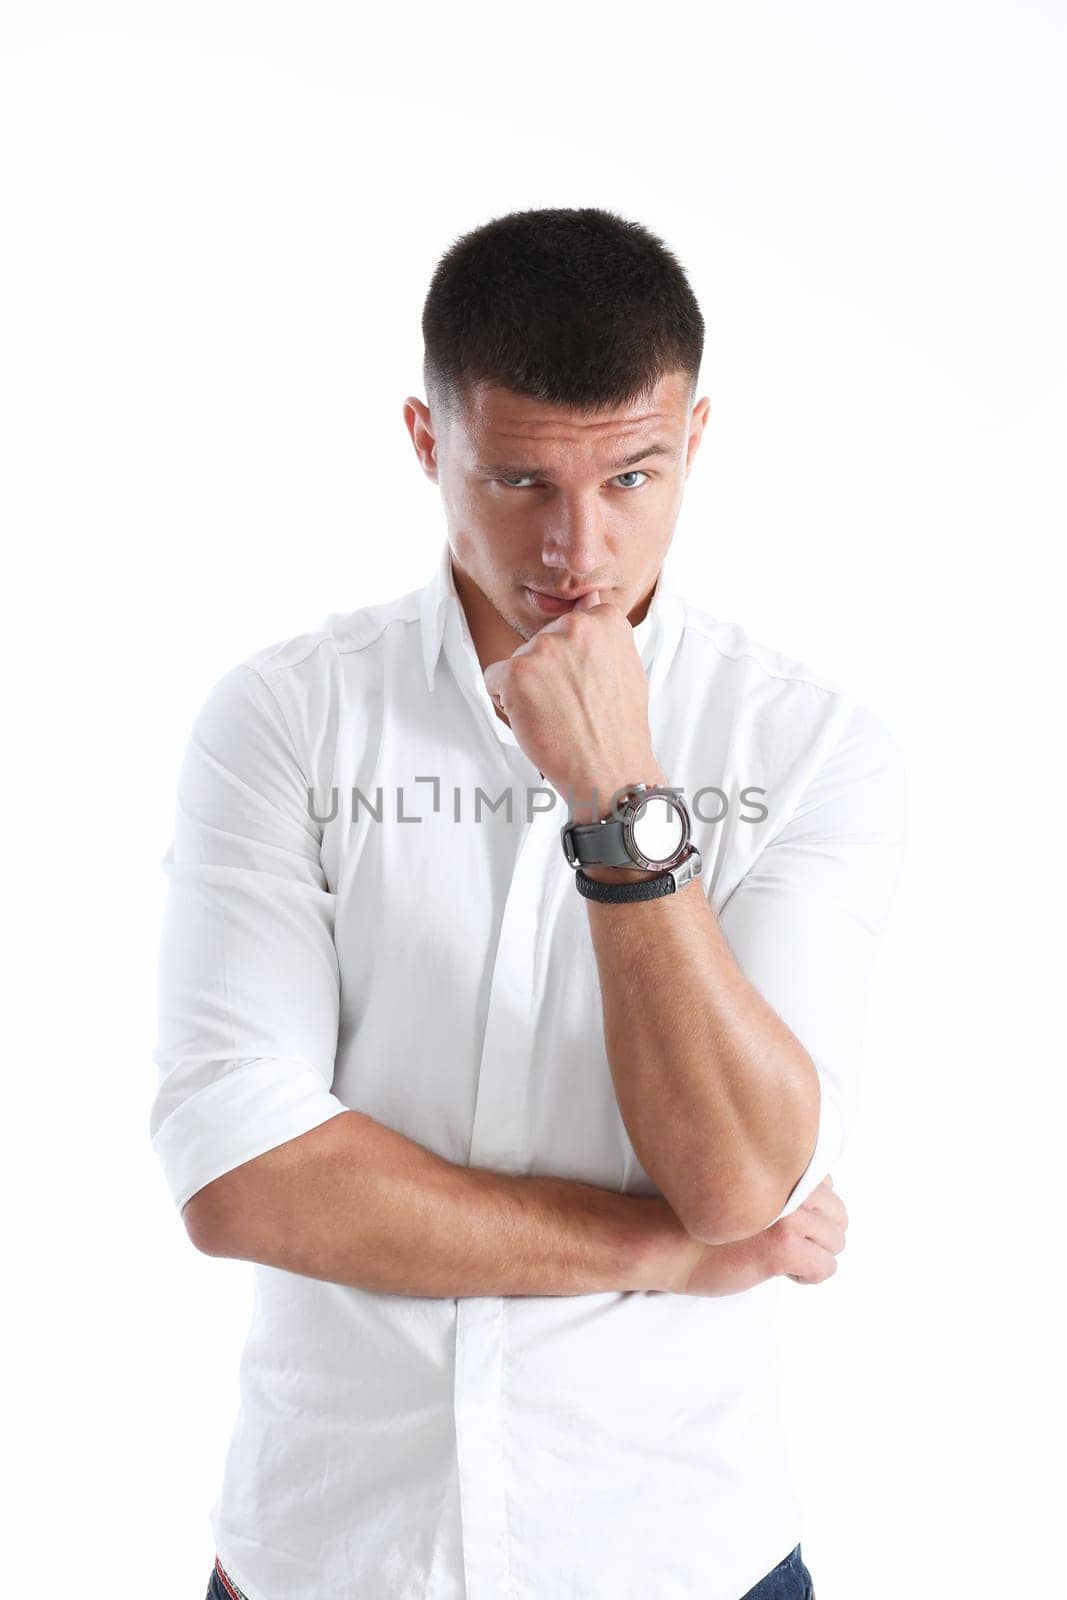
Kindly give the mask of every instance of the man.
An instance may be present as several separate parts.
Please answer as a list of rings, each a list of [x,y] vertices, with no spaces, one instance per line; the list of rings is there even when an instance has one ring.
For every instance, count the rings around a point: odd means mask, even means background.
[[[607,211],[516,212],[458,239],[437,267],[423,312],[427,404],[412,396],[403,411],[419,463],[442,496],[448,533],[432,580],[398,600],[330,616],[320,629],[260,650],[219,679],[197,717],[180,778],[160,968],[159,1084],[151,1136],[193,1243],[205,1253],[256,1262],[254,1315],[241,1365],[241,1407],[211,1522],[218,1556],[209,1594],[277,1600],[356,1596],[443,1600],[690,1600],[811,1596],[779,1408],[775,1313],[779,1279],[815,1284],[834,1273],[848,1218],[829,1178],[855,1107],[865,1000],[903,853],[904,778],[898,749],[881,721],[823,678],[688,602],[667,556],[709,405],[695,400],[704,324],[682,268],[654,234]]]

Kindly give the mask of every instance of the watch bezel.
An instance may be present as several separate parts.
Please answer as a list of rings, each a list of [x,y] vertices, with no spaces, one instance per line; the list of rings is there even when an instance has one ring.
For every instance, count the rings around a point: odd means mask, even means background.
[[[607,865],[630,866],[648,871],[667,871],[684,861],[688,848],[693,843],[691,814],[679,786],[634,783],[614,792],[612,807],[607,816],[594,823],[579,822],[572,818],[565,822],[560,829],[561,844],[568,864],[574,871],[585,865]],[[684,829],[682,841],[671,856],[657,861],[640,850],[634,836],[634,822],[642,807],[656,797],[661,797],[681,815]],[[624,862],[604,859],[602,855],[583,861],[574,847],[573,838],[577,832],[587,839],[595,836],[592,830],[602,828],[610,824],[618,828],[622,851],[628,859]]]
[[[617,802],[625,807],[621,820],[624,845],[637,866],[644,870],[667,871],[680,864],[686,857],[692,842],[692,825],[690,812],[684,798],[676,790],[664,785],[632,786]],[[644,806],[655,799],[661,799],[675,808],[680,814],[683,825],[682,839],[674,852],[666,858],[651,858],[638,848],[634,835],[634,828],[637,817]]]

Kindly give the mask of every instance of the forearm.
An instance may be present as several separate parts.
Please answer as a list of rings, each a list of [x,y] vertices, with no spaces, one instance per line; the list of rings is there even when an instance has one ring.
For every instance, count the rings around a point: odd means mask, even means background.
[[[341,1115],[222,1176],[188,1203],[197,1211],[195,1240],[207,1253],[246,1259],[331,1282],[400,1294],[445,1297],[484,1295],[566,1295],[606,1291],[683,1289],[700,1250],[661,1196],[628,1196],[574,1180],[516,1176],[453,1164],[358,1111]]]
[[[819,1080],[809,1054],[736,965],[699,878],[675,893],[645,902],[615,904],[586,900],[599,973],[606,1045],[620,1111],[639,1159],[692,1233],[704,1239],[738,1239],[764,1228],[781,1208],[814,1151],[819,1117]],[[609,869],[595,870],[601,880],[642,876]]]

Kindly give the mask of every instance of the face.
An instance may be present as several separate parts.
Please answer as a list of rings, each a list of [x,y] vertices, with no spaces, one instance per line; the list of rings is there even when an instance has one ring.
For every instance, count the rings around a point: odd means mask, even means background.
[[[445,510],[455,580],[482,667],[509,655],[569,605],[537,602],[536,592],[571,595],[597,587],[601,600],[623,609],[633,627],[643,620],[679,514],[685,484],[711,405],[706,397],[689,409],[687,376],[675,372],[663,377],[649,403],[589,415],[537,401],[500,388],[480,387],[470,393],[463,411],[438,428],[426,404],[409,396],[403,411],[422,469],[439,485]]]

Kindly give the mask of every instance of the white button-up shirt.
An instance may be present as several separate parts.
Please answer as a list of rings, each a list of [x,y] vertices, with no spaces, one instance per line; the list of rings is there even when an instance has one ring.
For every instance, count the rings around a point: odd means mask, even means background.
[[[317,630],[259,650],[216,682],[196,718],[180,776],[159,970],[158,1082],[150,1133],[177,1207],[210,1180],[352,1107],[457,1164],[576,1179],[633,1195],[659,1192],[635,1155],[614,1095],[588,911],[560,847],[567,806],[524,753],[489,699],[444,542],[433,579],[398,600],[330,616]],[[241,1365],[241,1404],[210,1524],[223,1567],[253,1600],[737,1600],[799,1542],[802,1528],[781,1421],[775,1311],[781,1278],[726,1298],[635,1291],[556,1296],[412,1297],[335,1284],[256,1264],[254,1310]],[[816,1151],[780,1214],[795,1210],[834,1166],[855,1106],[867,992],[905,848],[904,775],[899,749],[882,721],[817,673],[692,605],[674,582],[671,553],[634,640],[648,671],[650,728],[657,762],[690,803],[705,892],[741,968],[811,1053],[822,1087]]]

